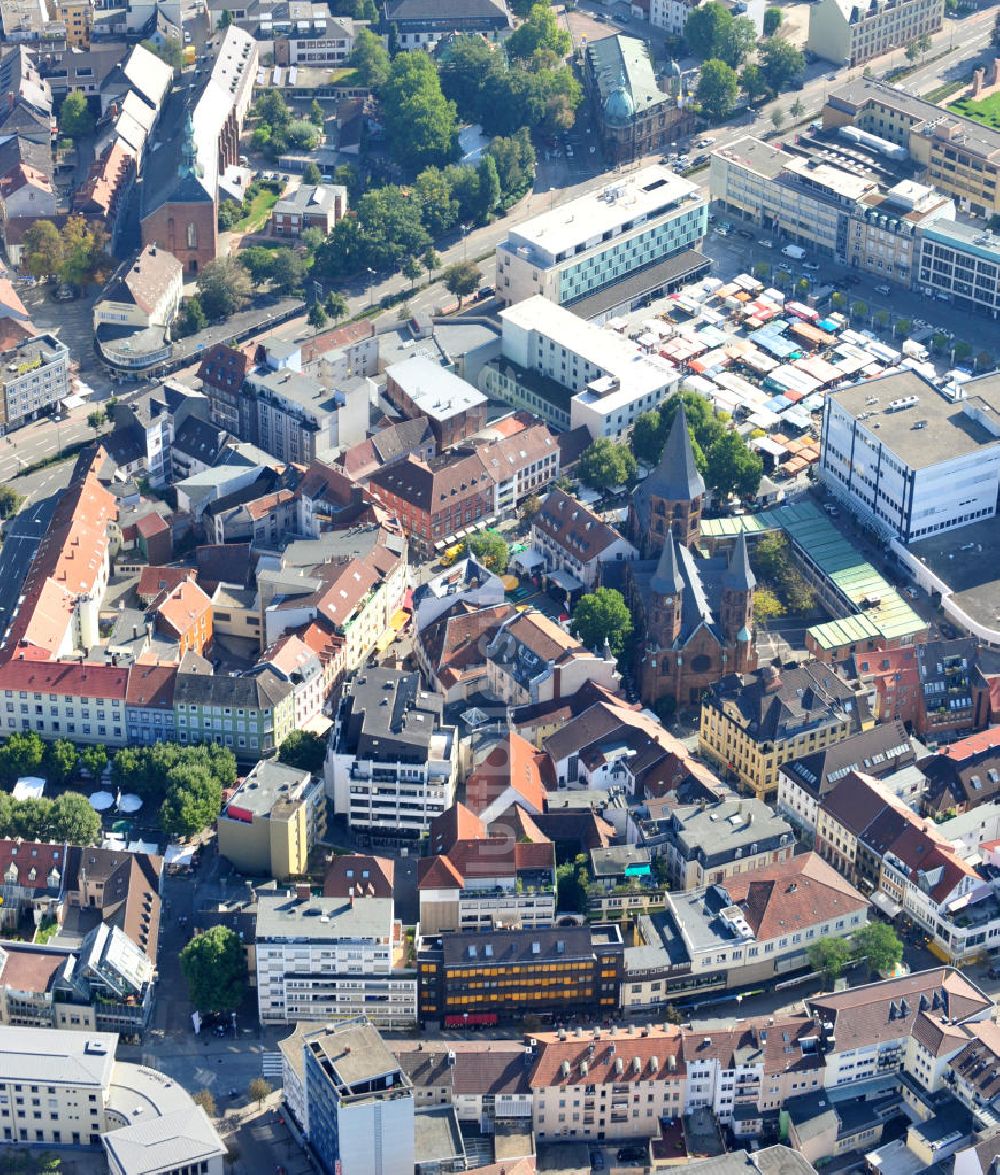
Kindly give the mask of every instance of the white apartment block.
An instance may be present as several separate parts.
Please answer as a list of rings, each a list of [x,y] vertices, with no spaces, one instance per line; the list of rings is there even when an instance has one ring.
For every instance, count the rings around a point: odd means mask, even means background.
[[[649,15],[650,26],[661,29],[669,36],[682,36],[688,16],[700,4],[702,0],[650,0]]]
[[[889,375],[829,394],[824,405],[820,475],[828,488],[876,526],[883,535],[907,543],[995,515],[1000,480],[1000,374],[983,376],[964,384],[962,400],[948,401],[935,387],[912,372]]]
[[[820,57],[840,65],[858,65],[897,49],[903,49],[921,37],[939,31],[943,26],[944,0],[873,0],[869,3],[861,3],[854,0],[820,0],[810,7],[807,48]]]
[[[630,340],[611,330],[582,320],[567,309],[537,294],[502,311],[502,359],[556,382],[573,394],[570,404],[570,428],[585,426],[592,436],[619,439],[630,430],[637,416],[659,405],[678,389],[679,371],[665,359],[645,352]]]
[[[948,296],[960,307],[986,311],[995,319],[1000,315],[1000,235],[981,226],[953,221],[942,221],[922,230],[914,285],[926,296]]]
[[[363,1015],[382,1028],[402,1028],[414,1026],[417,1016],[417,986],[415,974],[394,972],[394,905],[392,899],[368,897],[346,899],[311,896],[308,885],[260,895],[258,903],[256,945],[258,1011],[261,1024],[295,1023],[301,1021],[334,1022]]]
[[[685,250],[696,248],[707,232],[708,206],[697,186],[658,163],[617,179],[605,189],[587,194],[510,229],[507,238],[497,246],[496,294],[509,306],[537,294],[559,305],[571,304]]]
[[[0,426],[6,432],[36,418],[44,412],[55,407],[70,393],[69,376],[69,353],[67,347],[52,334],[43,334],[23,341],[0,355],[0,386],[3,417]]]

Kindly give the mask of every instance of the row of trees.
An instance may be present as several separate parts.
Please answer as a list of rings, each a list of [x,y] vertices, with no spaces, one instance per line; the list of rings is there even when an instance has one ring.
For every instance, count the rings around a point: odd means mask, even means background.
[[[64,785],[80,768],[97,778],[107,764],[107,754],[103,745],[87,745],[78,747],[68,739],[58,739],[48,742],[44,741],[36,731],[14,732],[0,744],[0,784],[11,787],[19,777],[30,775],[42,775],[55,786]]]
[[[86,846],[98,843],[101,835],[101,819],[84,795],[67,790],[53,800],[43,797],[15,801],[7,792],[0,792],[0,837],[42,841],[54,841]]]
[[[26,230],[23,247],[22,270],[39,279],[57,278],[61,281],[82,284],[91,281],[103,281],[113,265],[107,251],[107,236],[103,227],[80,216],[69,216],[60,230],[52,221],[44,219],[36,221]]]
[[[758,619],[768,619],[782,615],[786,612],[807,613],[815,607],[815,594],[794,562],[786,535],[782,532],[776,531],[762,537],[753,549],[752,563],[759,582],[755,603]]]
[[[684,404],[696,463],[707,484],[722,500],[734,494],[742,498],[751,498],[756,494],[763,472],[763,461],[738,432],[728,427],[728,416],[724,413],[716,413],[708,400],[694,392],[683,391],[668,400],[659,408],[638,417],[632,434],[632,447],[637,459],[653,466],[658,462],[677,411]]]
[[[832,985],[848,966],[865,961],[874,972],[893,974],[898,967],[903,957],[903,945],[893,929],[885,923],[876,921],[865,925],[850,938],[823,938],[809,945],[808,950],[810,965]]]

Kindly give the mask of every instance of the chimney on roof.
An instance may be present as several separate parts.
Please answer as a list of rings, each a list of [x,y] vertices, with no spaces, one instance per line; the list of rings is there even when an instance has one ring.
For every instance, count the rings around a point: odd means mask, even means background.
[[[311,889],[309,883],[298,883],[295,887],[295,897],[297,902],[307,901],[311,896]]]

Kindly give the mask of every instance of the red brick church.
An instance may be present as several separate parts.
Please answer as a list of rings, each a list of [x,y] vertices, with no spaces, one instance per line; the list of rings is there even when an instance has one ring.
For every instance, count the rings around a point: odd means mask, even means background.
[[[695,462],[683,406],[677,414],[657,468],[635,489],[629,506],[628,535],[644,559],[609,567],[621,580],[637,633],[635,673],[642,702],[650,707],[668,700],[679,708],[698,705],[704,690],[728,673],[751,671],[757,667],[756,634],[753,608],[755,583],[744,538],[741,534],[730,556],[701,557],[697,554],[705,486]]]

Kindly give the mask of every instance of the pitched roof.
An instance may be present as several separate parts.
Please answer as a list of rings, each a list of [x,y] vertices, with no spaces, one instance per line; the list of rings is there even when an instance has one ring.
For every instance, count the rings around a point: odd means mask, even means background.
[[[39,892],[51,889],[55,892],[59,891],[65,879],[67,871],[67,846],[62,843],[27,841],[19,839],[6,838],[0,840],[0,877],[4,877],[12,865],[17,871],[17,885]],[[49,886],[49,877],[53,870],[57,870],[58,876],[53,886]]]
[[[240,389],[248,372],[253,365],[253,359],[248,349],[232,347],[224,343],[215,343],[205,352],[198,369],[197,376],[205,384],[223,391],[236,392]]]
[[[211,613],[212,608],[211,599],[194,579],[185,579],[167,592],[163,599],[153,604],[153,608],[159,620],[177,637],[182,637],[207,614]]]
[[[479,608],[464,601],[459,601],[444,612],[420,632],[419,639],[431,669],[445,689],[457,683],[470,670],[482,669],[486,663],[486,648],[503,624],[517,614],[514,606],[506,603]]]
[[[681,403],[675,416],[659,462],[653,472],[638,485],[632,495],[633,505],[644,528],[649,526],[651,503],[654,497],[669,501],[691,501],[704,495],[705,483],[696,465],[684,408]]]
[[[394,894],[394,880],[395,862],[391,859],[356,853],[351,853],[335,857],[328,864],[324,880],[324,897],[347,898],[351,890],[378,898],[392,898]]]
[[[596,1031],[579,1037],[565,1034],[566,1039],[559,1039],[559,1033],[545,1032],[533,1034],[537,1042],[538,1057],[530,1078],[531,1089],[580,1084],[589,1085],[645,1083],[655,1078],[660,1080],[683,1079],[686,1073],[681,1030],[675,1024],[610,1033]]]
[[[972,1087],[978,1097],[988,1103],[1000,1094],[1000,1026],[990,1020],[969,1025],[968,1030],[973,1039],[949,1063],[949,1068],[963,1081]]]
[[[588,562],[616,543],[625,541],[620,533],[587,507],[561,489],[555,488],[547,495],[533,520],[532,525],[569,553],[583,562]]]
[[[136,589],[137,597],[144,603],[148,604],[162,592],[171,590],[187,579],[196,577],[195,568],[164,566],[143,566]]]
[[[821,802],[821,810],[836,821],[839,825],[855,836],[860,836],[876,818],[888,809],[896,809],[897,805],[893,803],[889,793],[878,786],[876,781],[858,772],[852,771],[836,783]]]
[[[833,1024],[837,1053],[856,1048],[909,1036],[917,1016],[923,1011],[939,1012],[955,1021],[964,1021],[992,1006],[992,1001],[955,968],[939,967],[897,978],[807,999],[806,1006],[821,1022]]]
[[[486,836],[486,826],[470,809],[460,802],[455,802],[452,806],[431,821],[429,828],[428,851],[433,854],[445,853],[459,840]]]
[[[405,500],[423,511],[433,514],[443,509],[445,505],[460,501],[475,494],[493,493],[494,481],[487,471],[480,451],[470,453],[451,455],[436,459],[432,465],[409,454],[401,460],[386,468],[377,471],[370,477],[370,484],[377,497],[381,490]]]
[[[815,852],[808,852],[781,862],[730,876],[723,884],[732,904],[740,906],[757,939],[765,941],[812,927],[841,915],[868,909],[868,901]]]
[[[128,669],[85,662],[55,662],[14,659],[0,666],[0,689],[23,690],[28,692],[51,693],[78,697],[125,700],[127,687]]]
[[[745,535],[741,530],[734,546],[727,569],[722,578],[723,587],[735,591],[752,591],[756,585],[756,580],[750,566]]]
[[[549,757],[512,730],[493,748],[482,762],[468,777],[466,783],[466,804],[474,812],[479,815],[510,788],[514,789],[530,808],[537,813],[543,810],[548,785],[555,782]]]

